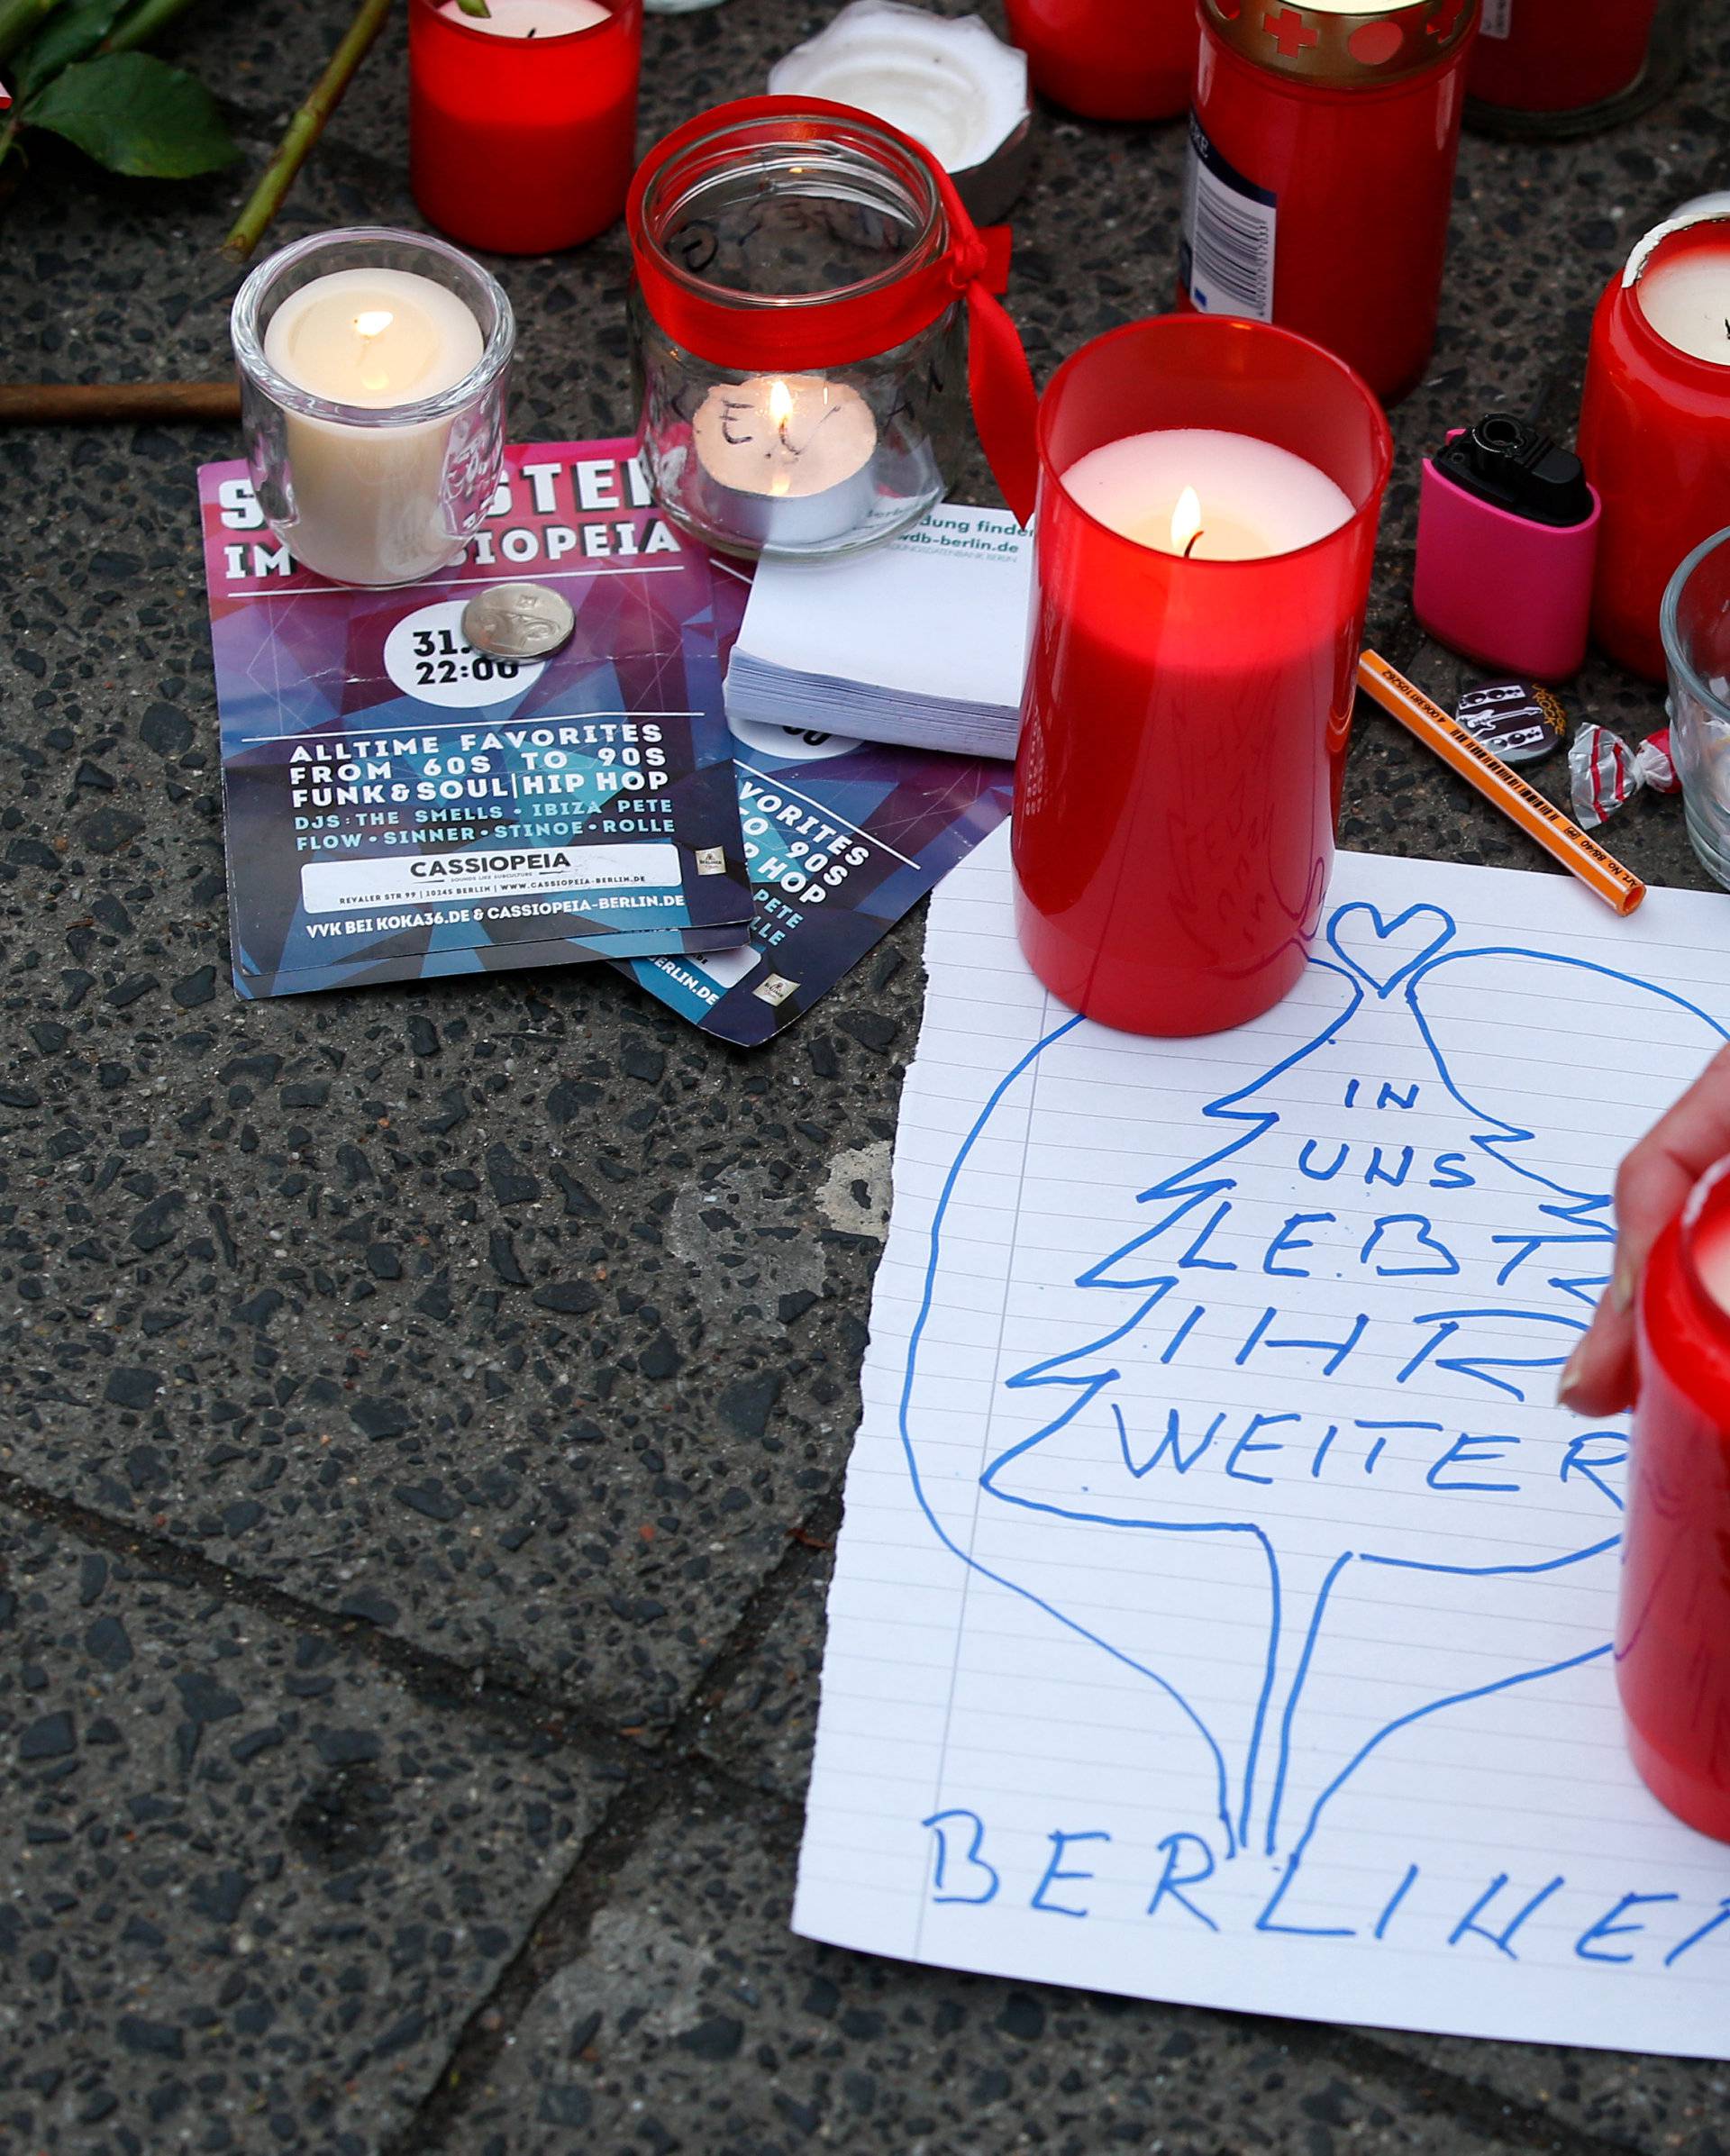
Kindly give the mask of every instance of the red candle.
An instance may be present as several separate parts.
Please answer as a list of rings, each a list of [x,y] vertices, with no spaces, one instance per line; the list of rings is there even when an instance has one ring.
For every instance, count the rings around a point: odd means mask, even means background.
[[[1419,380],[1433,347],[1464,92],[1464,65],[1477,16],[1470,0],[1412,0],[1341,13],[1334,5],[1243,5],[1241,0],[1201,0],[1202,38],[1192,117],[1178,305],[1275,323],[1320,341],[1349,361],[1387,403]]]
[[[641,54],[642,0],[495,0],[495,27],[479,26],[448,0],[410,0],[411,180],[416,202],[430,223],[468,244],[499,253],[534,254],[573,246],[596,235],[620,218],[635,159],[635,115]]]
[[[1480,103],[1511,112],[1553,114],[1589,109],[1628,89],[1639,79],[1645,67],[1658,0],[1485,0],[1480,35],[1468,70],[1468,93]]]
[[[1671,575],[1693,547],[1730,521],[1725,478],[1730,460],[1730,218],[1716,217],[1647,234],[1604,292],[1593,324],[1579,435],[1579,452],[1603,504],[1593,601],[1593,636],[1612,659],[1649,679],[1662,679],[1666,672],[1659,627],[1661,600]]]
[[[1117,120],[1154,120],[1181,114],[1189,101],[1197,50],[1197,0],[1006,0],[1011,40],[1026,52],[1033,87],[1053,102],[1086,117]]]
[[[1188,315],[1134,323],[1088,345],[1061,367],[1041,401],[1037,610],[1024,696],[1013,836],[1019,937],[1033,969],[1061,1001],[1108,1025],[1152,1034],[1199,1034],[1246,1022],[1286,994],[1302,972],[1325,890],[1377,520],[1392,455],[1387,424],[1366,387],[1336,358],[1303,340],[1261,325]],[[1150,483],[1145,532],[1124,514],[1122,480],[1094,492],[1082,468],[1109,448],[1169,455],[1142,439],[1195,430],[1192,500],[1168,505]],[[1275,551],[1319,484],[1337,500],[1340,523],[1290,551]],[[1258,482],[1252,451],[1270,445],[1287,457]]]
[[[1671,1811],[1699,1831],[1730,1841],[1730,1160],[1707,1173],[1648,1260],[1639,1307],[1639,1395],[1634,1421],[1616,1642],[1617,1677],[1631,1755],[1648,1787]]]

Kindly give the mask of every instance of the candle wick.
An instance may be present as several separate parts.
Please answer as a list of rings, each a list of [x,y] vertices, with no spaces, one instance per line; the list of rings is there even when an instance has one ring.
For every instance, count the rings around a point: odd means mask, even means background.
[[[1195,549],[1200,539],[1204,535],[1202,528],[1197,528],[1183,550],[1183,558],[1187,559],[1192,557]]]

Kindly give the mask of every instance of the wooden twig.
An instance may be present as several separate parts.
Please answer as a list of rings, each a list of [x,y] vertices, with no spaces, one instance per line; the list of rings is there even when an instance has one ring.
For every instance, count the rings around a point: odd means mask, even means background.
[[[157,422],[183,423],[238,421],[241,410],[239,387],[232,382],[161,382],[121,384],[38,384],[0,385],[0,424],[75,424]]]
[[[347,88],[356,70],[381,31],[391,0],[363,0],[359,12],[313,91],[294,116],[273,159],[224,242],[224,251],[237,261],[246,259],[277,213],[305,159]]]

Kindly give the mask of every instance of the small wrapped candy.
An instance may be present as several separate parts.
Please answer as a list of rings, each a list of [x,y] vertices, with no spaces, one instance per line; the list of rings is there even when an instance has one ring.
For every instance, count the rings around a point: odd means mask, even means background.
[[[1569,754],[1572,801],[1576,821],[1588,831],[1598,826],[1627,803],[1643,786],[1662,795],[1679,792],[1681,787],[1671,757],[1668,728],[1649,736],[1634,751],[1602,726],[1589,723],[1579,729]]]

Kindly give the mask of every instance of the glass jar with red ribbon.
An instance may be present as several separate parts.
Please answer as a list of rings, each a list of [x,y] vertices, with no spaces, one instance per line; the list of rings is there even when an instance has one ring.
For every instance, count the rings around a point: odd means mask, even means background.
[[[634,266],[631,325],[642,401],[643,459],[659,502],[673,520],[713,546],[738,555],[813,556],[838,553],[894,535],[942,499],[971,398],[982,445],[1010,507],[1025,521],[1034,495],[1034,391],[1018,336],[997,297],[1007,266],[1006,234],[978,232],[936,159],[912,138],[868,114],[818,99],[769,96],[742,100],[698,116],[660,142],[639,167],[626,211]]]
[[[1463,101],[1465,67],[1478,18],[1478,0],[1358,0],[1358,5],[1294,5],[1283,0],[1200,0],[1202,38],[1193,106],[1179,268],[1179,306],[1269,322],[1318,341],[1353,366],[1386,404],[1396,400],[1420,379],[1434,342]]]

